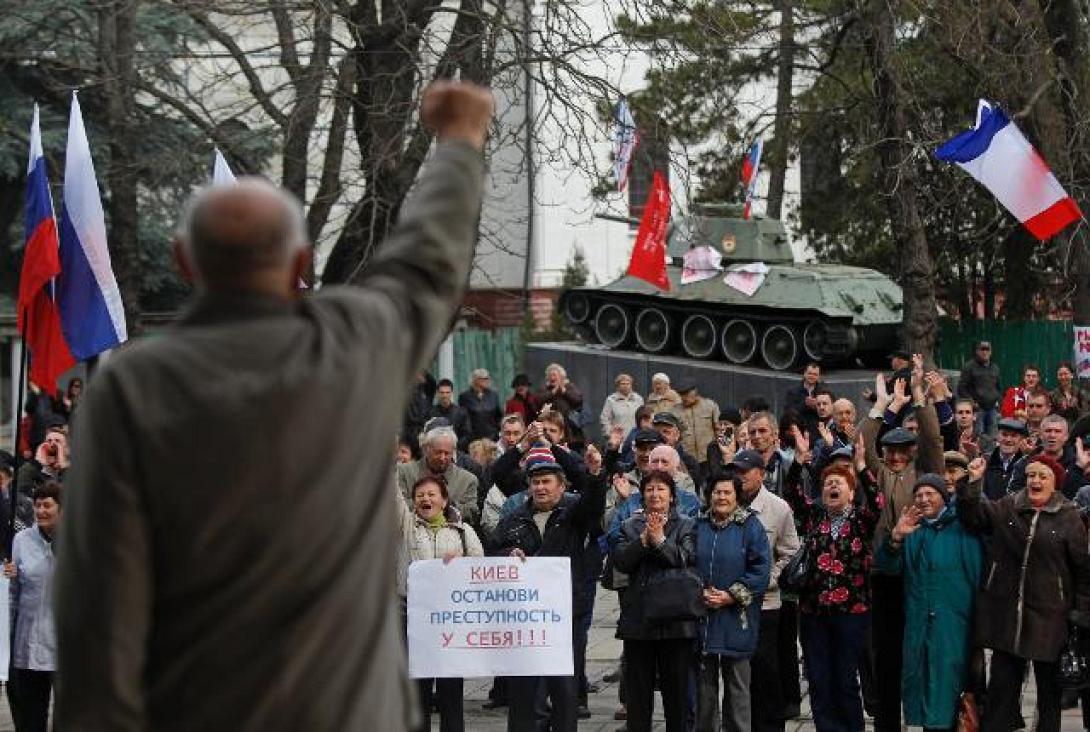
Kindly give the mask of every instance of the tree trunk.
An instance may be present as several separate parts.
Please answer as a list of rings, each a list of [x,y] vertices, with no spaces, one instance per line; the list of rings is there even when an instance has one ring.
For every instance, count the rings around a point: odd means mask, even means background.
[[[928,361],[932,358],[937,332],[933,264],[918,204],[917,177],[906,135],[903,95],[894,56],[894,18],[900,0],[869,0],[869,35],[867,43],[874,77],[876,111],[880,136],[878,148],[886,179],[890,216],[902,259],[901,264],[904,310],[903,315],[904,344],[910,351],[923,354]]]
[[[141,275],[138,220],[137,162],[134,152],[134,76],[133,53],[135,44],[133,24],[139,0],[116,0],[102,5],[99,11],[99,61],[102,73],[109,144],[109,158],[105,173],[109,195],[107,203],[110,225],[108,238],[112,264],[121,290],[129,335],[138,335],[141,328]]]
[[[1086,100],[1086,94],[1090,93],[1090,64],[1086,56],[1088,50],[1084,35],[1086,19],[1075,0],[1050,0],[1041,4],[1044,23],[1056,62],[1062,109],[1065,122],[1068,164],[1068,186],[1073,179],[1082,183],[1090,182],[1090,154],[1087,150],[1085,121],[1090,107]],[[1073,322],[1078,325],[1090,325],[1090,240],[1081,227],[1070,239],[1071,253],[1071,274],[1075,287],[1073,302]]]
[[[785,188],[785,181],[790,151],[791,119],[793,104],[793,91],[792,87],[795,49],[794,36],[793,0],[779,0],[781,17],[779,28],[779,52],[777,76],[777,92],[774,131],[774,136],[769,152],[770,181],[767,202],[766,215],[770,218],[782,219],[782,210]]]

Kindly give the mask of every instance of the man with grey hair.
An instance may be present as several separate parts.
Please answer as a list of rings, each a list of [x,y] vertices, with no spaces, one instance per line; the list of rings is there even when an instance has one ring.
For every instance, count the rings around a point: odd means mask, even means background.
[[[398,485],[406,501],[411,501],[412,486],[425,476],[442,477],[446,484],[450,504],[457,508],[465,522],[475,525],[479,517],[478,501],[479,481],[475,475],[455,464],[458,437],[454,429],[448,425],[431,429],[420,437],[422,458],[417,461],[401,464],[396,467]]]
[[[479,368],[472,371],[470,388],[460,394],[458,400],[458,405],[468,413],[471,433],[470,441],[484,438],[496,440],[500,423],[503,416],[502,403],[497,393],[490,388],[491,382],[490,373],[485,369]]]
[[[77,415],[78,433],[55,578],[58,649],[56,727],[86,730],[406,730],[414,716],[396,605],[393,548],[399,543],[392,486],[390,430],[399,423],[413,375],[428,364],[458,307],[470,269],[484,173],[482,151],[494,107],[489,91],[469,84],[442,82],[424,91],[419,119],[439,138],[433,157],[382,248],[350,284],[301,294],[296,284],[311,263],[298,204],[265,182],[249,180],[200,192],[187,211],[185,230],[175,249],[180,269],[196,283],[196,300],[168,333],[125,347],[98,370]]]

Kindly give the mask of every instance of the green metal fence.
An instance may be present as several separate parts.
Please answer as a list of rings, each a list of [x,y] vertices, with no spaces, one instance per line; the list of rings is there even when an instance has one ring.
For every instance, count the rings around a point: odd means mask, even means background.
[[[458,393],[469,387],[471,371],[478,368],[485,368],[490,372],[493,388],[504,398],[509,397],[511,380],[521,368],[523,360],[523,345],[519,328],[502,328],[494,330],[475,330],[471,329],[455,331],[453,338],[455,391]],[[436,361],[432,367],[432,373],[438,373],[438,365]]]
[[[1002,386],[1012,386],[1021,382],[1023,364],[1034,363],[1040,368],[1043,381],[1050,388],[1055,387],[1055,374],[1058,363],[1073,360],[1073,330],[1071,321],[973,321],[964,323],[940,321],[940,340],[936,358],[941,368],[958,370],[972,355],[975,344],[982,339],[992,343],[993,360],[1000,368]]]

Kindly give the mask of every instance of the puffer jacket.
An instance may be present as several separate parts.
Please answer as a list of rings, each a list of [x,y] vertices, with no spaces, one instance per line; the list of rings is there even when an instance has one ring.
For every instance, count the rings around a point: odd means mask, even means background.
[[[763,591],[768,587],[771,567],[771,549],[763,526],[755,513],[746,509],[739,509],[725,522],[717,522],[708,514],[697,519],[696,567],[706,586],[728,591],[734,599],[734,604],[709,611],[699,625],[702,653],[748,659],[756,651]]]
[[[963,480],[958,483],[958,513],[967,529],[979,535],[989,537],[989,552],[978,597],[975,626],[977,644],[1034,661],[1056,662],[1067,638],[1069,611],[1090,611],[1090,556],[1087,551],[1087,532],[1075,506],[1057,490],[1039,511],[1030,504],[1025,489],[992,502],[981,498],[982,481],[968,482]]]
[[[646,526],[646,516],[642,511],[628,519],[622,526],[621,536],[610,554],[617,569],[629,575],[629,587],[621,597],[621,612],[615,637],[625,640],[655,640],[696,638],[698,624],[693,620],[652,623],[646,620],[644,614],[645,593],[649,577],[656,572],[671,568],[693,567],[696,559],[696,525],[693,519],[679,516],[672,508],[663,531],[665,542],[655,547],[645,547],[639,539]]]
[[[413,561],[442,558],[448,553],[453,553],[459,556],[479,557],[484,555],[482,543],[473,528],[463,522],[457,509],[449,503],[444,512],[447,524],[436,531],[429,527],[426,522],[410,509],[407,503],[399,497],[397,501],[400,532],[403,542],[399,552],[401,563],[398,574],[398,583],[399,593],[403,598],[406,594],[405,571],[409,563]]]

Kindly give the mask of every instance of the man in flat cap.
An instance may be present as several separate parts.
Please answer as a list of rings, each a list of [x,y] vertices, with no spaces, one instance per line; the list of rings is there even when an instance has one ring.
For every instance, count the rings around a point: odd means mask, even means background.
[[[490,92],[472,85],[444,81],[425,90],[419,119],[439,138],[434,155],[381,250],[347,287],[328,287],[301,295],[296,286],[312,257],[300,203],[267,182],[254,179],[206,189],[190,200],[175,257],[198,291],[193,304],[169,333],[126,346],[100,368],[77,413],[79,436],[60,535],[55,584],[59,660],[56,708],[57,729],[194,731],[405,730],[413,715],[395,596],[395,566],[390,553],[399,541],[391,480],[393,440],[414,377],[432,358],[460,302],[471,265],[484,171],[482,151],[494,106]]]
[[[686,453],[694,457],[700,465],[700,472],[692,476],[698,481],[706,472],[707,464],[706,460],[707,448],[716,438],[716,428],[720,413],[719,405],[714,401],[700,395],[695,380],[686,378],[678,382],[677,391],[681,400],[680,404],[675,405],[671,411],[678,417],[682,425],[681,443]]]
[[[935,407],[926,401],[923,359],[918,354],[912,358],[913,370],[906,383],[918,425],[918,436],[903,427],[895,427],[882,435],[880,452],[878,436],[885,422],[886,411],[895,398],[901,398],[902,389],[886,390],[880,373],[876,380],[876,403],[860,428],[864,439],[864,456],[866,465],[876,478],[885,504],[875,534],[873,546],[880,546],[895,524],[902,510],[913,503],[913,490],[917,477],[925,473],[941,474],[943,470],[943,444]],[[875,711],[875,732],[901,732],[901,705],[900,686],[904,624],[904,591],[901,577],[875,568],[872,572],[872,639],[878,707]],[[899,404],[895,412],[904,413]]]
[[[1016,476],[1020,474],[1027,454],[1024,449],[1024,441],[1029,434],[1028,428],[1023,420],[1005,417],[999,420],[996,447],[986,456],[987,464],[985,471],[983,491],[989,500],[996,501],[1011,493],[1017,492],[1018,488],[1015,483]]]
[[[676,449],[681,463],[689,474],[695,484],[700,484],[702,475],[701,468],[696,457],[690,454],[683,443],[684,424],[679,416],[672,412],[657,412],[652,419],[652,428],[662,435],[664,443]]]

